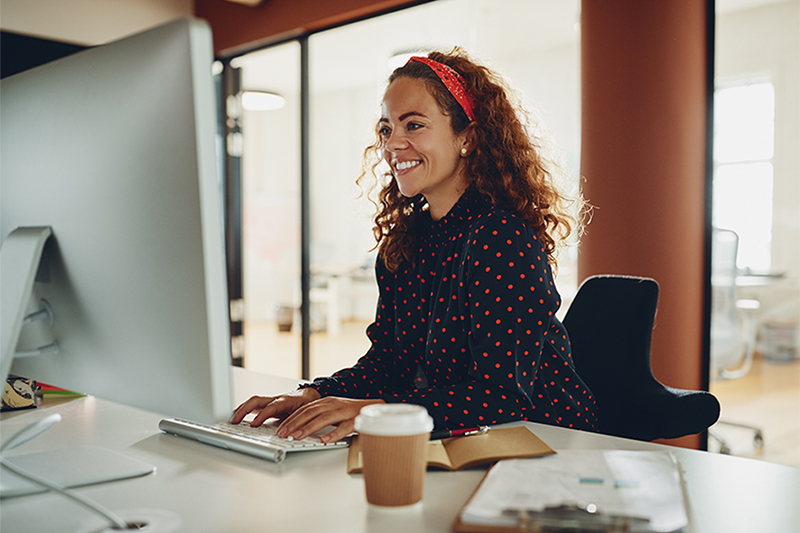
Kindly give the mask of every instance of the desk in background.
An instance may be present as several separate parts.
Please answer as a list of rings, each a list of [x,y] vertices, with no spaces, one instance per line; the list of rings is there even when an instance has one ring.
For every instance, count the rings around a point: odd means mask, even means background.
[[[279,465],[161,433],[157,427],[160,416],[88,396],[69,401],[49,404],[32,411],[4,413],[0,417],[0,432],[4,440],[18,430],[52,412],[62,413],[63,422],[14,451],[20,453],[72,446],[98,445],[157,466],[156,474],[77,490],[112,510],[147,509],[166,510],[181,516],[184,532],[205,532],[254,531],[378,533],[449,532],[454,518],[484,476],[485,469],[450,472],[428,471],[423,508],[419,513],[380,513],[367,508],[362,476],[346,474],[346,449],[293,454]],[[696,533],[739,532],[797,533],[800,529],[800,469],[740,458],[672,447],[685,473],[686,489]],[[5,533],[73,532],[94,517],[85,509],[57,494],[43,494],[0,501],[0,529]],[[663,450],[666,446],[531,423],[526,425],[554,449],[600,449]],[[296,381],[262,375],[234,368],[234,385],[237,403],[254,394],[278,393],[294,388]]]

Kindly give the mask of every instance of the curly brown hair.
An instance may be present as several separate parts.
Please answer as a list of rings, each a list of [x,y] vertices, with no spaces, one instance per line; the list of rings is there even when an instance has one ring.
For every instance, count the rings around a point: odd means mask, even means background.
[[[389,85],[398,78],[407,77],[423,81],[444,114],[450,117],[451,126],[456,134],[466,132],[471,136],[473,148],[467,157],[465,173],[468,191],[474,191],[488,197],[497,208],[509,211],[524,220],[539,236],[550,261],[555,265],[556,247],[576,229],[581,227],[583,204],[579,193],[570,199],[557,187],[553,175],[562,171],[560,165],[544,157],[538,137],[529,132],[523,120],[528,118],[527,113],[513,104],[510,90],[501,77],[471,59],[458,47],[450,53],[430,52],[428,58],[447,65],[463,76],[467,94],[473,99],[475,120],[471,122],[459,104],[431,68],[421,62],[409,62],[395,70],[389,78]],[[375,178],[366,189],[368,194],[379,187],[373,231],[381,258],[390,271],[395,271],[403,261],[414,262],[416,220],[427,204],[421,195],[411,198],[402,195],[390,169],[377,176],[376,171],[382,160],[383,141],[376,129],[377,140],[364,151],[364,170],[356,182],[364,189],[363,182],[368,175]]]

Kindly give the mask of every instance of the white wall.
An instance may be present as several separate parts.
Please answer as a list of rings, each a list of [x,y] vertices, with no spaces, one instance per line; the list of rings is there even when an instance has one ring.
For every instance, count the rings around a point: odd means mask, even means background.
[[[102,44],[143,30],[180,17],[192,15],[194,11],[193,0],[1,0],[0,5],[0,29],[7,31],[83,45],[93,45]]]

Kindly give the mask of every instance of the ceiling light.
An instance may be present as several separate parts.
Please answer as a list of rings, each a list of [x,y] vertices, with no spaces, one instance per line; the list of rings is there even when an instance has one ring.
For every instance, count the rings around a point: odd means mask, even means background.
[[[256,111],[261,111],[276,110],[284,107],[286,102],[284,98],[278,94],[264,91],[245,91],[242,95],[242,106],[245,110]]]

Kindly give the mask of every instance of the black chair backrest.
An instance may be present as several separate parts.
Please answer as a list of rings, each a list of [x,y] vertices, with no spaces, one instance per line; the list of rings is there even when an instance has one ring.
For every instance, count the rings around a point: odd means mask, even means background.
[[[573,359],[578,373],[594,394],[598,405],[599,429],[601,433],[643,440],[677,437],[701,432],[716,421],[719,415],[719,404],[715,397],[707,392],[682,390],[664,386],[653,377],[650,361],[650,349],[659,291],[658,285],[653,279],[625,276],[594,276],[583,282],[563,321],[570,338]]]

